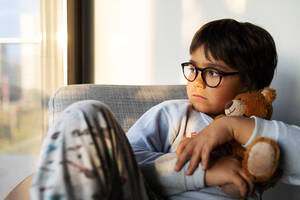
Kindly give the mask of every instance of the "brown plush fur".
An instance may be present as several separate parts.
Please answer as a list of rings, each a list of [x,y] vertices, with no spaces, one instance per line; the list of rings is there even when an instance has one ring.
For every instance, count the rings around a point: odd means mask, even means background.
[[[271,118],[273,111],[272,103],[274,100],[276,96],[276,92],[270,88],[265,88],[264,90],[260,91],[254,91],[237,95],[237,96],[233,99],[242,101],[243,105],[245,105],[245,110],[243,114],[245,116],[249,117],[254,115],[261,118],[268,119],[268,120]]]

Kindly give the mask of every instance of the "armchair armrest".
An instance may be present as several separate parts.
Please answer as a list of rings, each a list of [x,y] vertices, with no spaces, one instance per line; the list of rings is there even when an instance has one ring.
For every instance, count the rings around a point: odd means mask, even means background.
[[[27,177],[21,182],[16,186],[14,188],[7,196],[5,199],[6,200],[15,200],[19,199],[26,200],[30,200],[30,195],[29,190],[31,185],[32,179],[34,174],[32,174]]]

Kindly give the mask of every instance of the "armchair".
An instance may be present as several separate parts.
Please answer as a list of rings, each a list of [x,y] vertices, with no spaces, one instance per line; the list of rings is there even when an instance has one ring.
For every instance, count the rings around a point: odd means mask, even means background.
[[[84,84],[82,85],[72,85],[61,87],[53,93],[49,101],[49,125],[53,122],[61,111],[65,109],[69,105],[77,101],[88,99],[92,99],[101,101],[109,106],[123,128],[125,133],[141,115],[151,107],[165,100],[172,99],[180,99],[187,98],[184,85],[151,85],[147,86],[127,85],[106,85]],[[289,195],[289,199],[297,199],[300,195],[299,187],[295,186],[288,186],[280,183],[278,186],[267,191],[264,195],[264,199],[285,199],[287,194]],[[29,189],[33,175],[30,175],[12,190],[5,199],[7,200],[16,199],[29,200]]]

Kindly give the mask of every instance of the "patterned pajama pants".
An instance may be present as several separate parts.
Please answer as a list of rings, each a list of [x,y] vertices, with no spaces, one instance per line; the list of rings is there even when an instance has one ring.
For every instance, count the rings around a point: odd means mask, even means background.
[[[39,199],[56,200],[70,199],[74,200],[97,199],[127,199],[125,200],[160,199],[152,191],[145,181],[138,167],[132,150],[124,132],[107,106],[98,101],[90,100],[75,103],[70,106],[60,114],[58,118],[50,128],[43,143],[38,169],[33,180],[30,193],[33,200]]]

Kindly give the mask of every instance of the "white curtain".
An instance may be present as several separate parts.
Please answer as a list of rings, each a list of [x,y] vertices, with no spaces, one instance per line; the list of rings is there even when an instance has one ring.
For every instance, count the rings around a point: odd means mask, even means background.
[[[41,36],[42,34],[41,43],[41,61],[42,73],[41,75],[42,91],[44,99],[48,99],[55,90],[60,87],[64,85],[65,74],[64,71],[66,67],[66,61],[67,35],[66,12],[66,0],[40,0],[41,12]],[[44,129],[43,133],[46,133],[48,121],[47,112],[45,112],[44,119]],[[44,104],[45,107],[44,110],[47,111],[47,105],[49,104]]]

